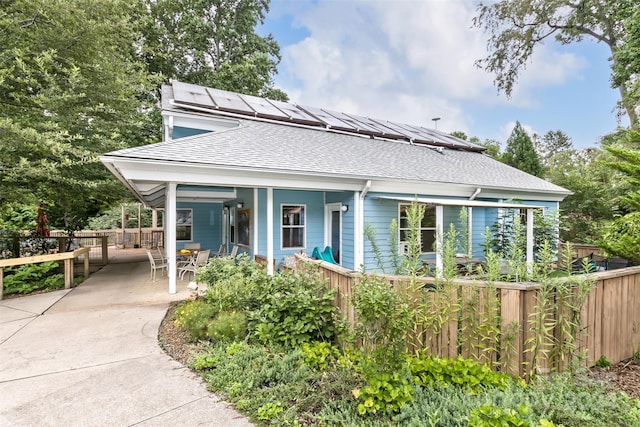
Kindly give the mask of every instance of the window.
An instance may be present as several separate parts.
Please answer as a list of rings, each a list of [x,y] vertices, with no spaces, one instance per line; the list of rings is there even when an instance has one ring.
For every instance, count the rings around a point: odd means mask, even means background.
[[[421,253],[430,253],[434,252],[434,246],[436,239],[436,220],[435,207],[433,206],[421,205],[425,209],[423,218],[420,225],[419,232],[421,248]],[[399,204],[399,232],[400,254],[404,254],[408,243],[410,227],[407,216],[407,212],[411,206],[410,204]]]
[[[176,241],[192,241],[192,209],[176,209]]]
[[[281,210],[282,248],[295,249],[301,249],[305,248],[305,205],[282,205]]]

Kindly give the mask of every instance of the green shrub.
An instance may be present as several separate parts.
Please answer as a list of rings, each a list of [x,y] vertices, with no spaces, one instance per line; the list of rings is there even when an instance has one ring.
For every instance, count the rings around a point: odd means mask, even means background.
[[[383,372],[385,371],[375,372],[370,371],[364,374],[367,385],[359,389],[354,389],[354,395],[360,402],[357,407],[360,414],[382,414],[395,412],[412,399],[413,391],[409,376],[405,371]]]
[[[207,336],[209,339],[217,341],[222,340],[227,340],[234,341],[242,339],[247,335],[247,319],[244,313],[236,311],[225,311],[218,314],[214,319],[209,322],[207,329]]]
[[[202,300],[196,300],[185,302],[176,309],[174,322],[176,326],[184,328],[188,332],[190,340],[195,341],[206,339],[210,323],[218,313],[214,306]]]
[[[268,283],[270,279],[263,267],[249,260],[248,254],[240,254],[235,260],[230,257],[213,258],[196,272],[196,281],[208,284],[204,300],[216,307],[218,312],[235,310],[240,311],[248,311],[257,309],[260,305],[262,296],[269,288]]]
[[[61,288],[64,284],[64,274],[54,273],[59,267],[57,262],[50,261],[34,264],[28,264],[13,268],[6,268],[3,282],[5,294],[19,293],[24,294],[30,293],[37,290],[52,290]]]
[[[354,288],[353,305],[355,309],[357,320],[353,330],[353,342],[362,353],[365,363],[371,363],[376,371],[393,371],[399,366],[404,364],[407,333],[413,329],[413,319],[409,299],[392,288],[384,278],[373,275],[364,277]]]
[[[304,363],[311,369],[315,371],[322,370],[326,370],[329,366],[331,362],[336,360],[339,354],[339,350],[327,342],[314,342],[310,343],[303,343],[301,350],[302,355],[304,359]]]
[[[272,420],[274,419],[283,412],[283,408],[281,403],[277,402],[274,403],[270,402],[261,406],[257,409],[257,413],[258,419],[263,420]]]
[[[601,356],[596,362],[595,366],[601,368],[607,368],[612,366],[613,365],[611,361],[604,355],[601,355]]]
[[[485,388],[490,387],[505,389],[514,378],[508,374],[492,371],[489,366],[459,356],[457,359],[441,358],[429,356],[422,352],[418,356],[409,359],[409,365],[413,378],[415,384],[422,387],[435,383],[444,384],[453,384],[464,387],[471,392],[476,393]]]
[[[468,425],[471,427],[529,427],[530,423],[521,418],[530,412],[530,408],[526,405],[520,404],[517,410],[509,408],[504,408],[493,405],[484,405],[473,409],[470,414]]]
[[[272,276],[267,288],[261,298],[261,304],[256,310],[249,313],[250,327],[257,338],[265,344],[275,344],[296,347],[306,342],[317,341],[332,341],[336,332],[335,321],[336,309],[333,305],[335,290],[328,289],[327,285],[316,270],[310,270],[299,273],[292,273],[286,272]]]

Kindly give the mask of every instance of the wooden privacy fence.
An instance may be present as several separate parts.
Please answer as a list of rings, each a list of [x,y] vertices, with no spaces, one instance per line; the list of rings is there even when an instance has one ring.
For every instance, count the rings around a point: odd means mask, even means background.
[[[88,279],[89,273],[89,248],[81,248],[71,252],[67,252],[48,255],[42,255],[19,258],[15,258],[0,260],[0,301],[3,297],[3,282],[4,268],[8,267],[52,261],[64,261],[64,283],[65,289],[69,289],[73,283],[74,275],[74,267],[73,263],[75,259],[82,256],[84,260],[84,277]]]
[[[425,277],[417,280],[424,285],[417,295],[409,285],[409,278],[401,276],[381,276],[400,292],[410,292],[422,322],[416,326],[407,343],[410,350],[424,349],[434,356],[447,357],[470,357],[504,371],[521,376],[534,372],[561,371],[567,368],[570,361],[566,353],[567,346],[575,345],[569,356],[584,355],[578,362],[591,367],[603,355],[613,363],[630,358],[640,347],[640,266],[612,271],[600,272],[583,276],[570,276],[570,280],[588,280],[594,283],[580,311],[575,313],[581,320],[581,329],[576,332],[576,341],[568,339],[566,329],[571,314],[561,299],[572,299],[572,294],[551,293],[544,307],[544,317],[540,316],[540,303],[543,286],[538,283],[515,283],[499,282],[489,283],[477,280],[454,280],[444,287],[435,287],[435,279]],[[354,287],[362,277],[361,273],[320,261],[313,261],[296,255],[296,264],[314,262],[331,288],[336,289],[334,304],[351,325],[355,324],[356,316],[352,303]],[[552,325],[545,335],[538,327],[541,323]]]

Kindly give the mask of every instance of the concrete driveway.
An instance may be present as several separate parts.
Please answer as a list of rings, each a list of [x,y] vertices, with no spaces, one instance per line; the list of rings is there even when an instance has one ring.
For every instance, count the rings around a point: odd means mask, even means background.
[[[188,298],[187,281],[178,281],[178,294],[168,295],[168,279],[161,278],[155,283],[149,280],[149,265],[143,250],[121,250],[113,255],[110,263],[74,289],[0,301],[0,426],[250,426],[249,421],[207,390],[200,378],[165,354],[157,344],[158,329],[171,301]]]

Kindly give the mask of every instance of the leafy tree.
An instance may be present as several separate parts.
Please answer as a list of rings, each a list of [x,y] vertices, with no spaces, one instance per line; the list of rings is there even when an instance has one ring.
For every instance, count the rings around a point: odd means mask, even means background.
[[[627,98],[622,101],[622,105],[629,105],[637,110],[640,105],[640,8],[636,8],[632,16],[625,21],[625,32],[622,37],[622,42],[615,46],[613,53],[613,68],[612,85],[616,87],[624,87],[624,94]]]
[[[621,130],[612,139],[616,142],[606,141],[603,147],[611,157],[601,163],[621,175],[624,194],[620,199],[626,212],[620,215],[611,223],[599,244],[607,252],[630,260],[635,264],[640,264],[640,222],[640,131],[633,129]]]
[[[609,46],[613,55],[612,74],[619,75],[621,80],[613,79],[620,92],[622,105],[633,125],[638,124],[638,116],[628,94],[627,78],[616,61],[632,58],[632,53],[623,47],[628,40],[625,36],[625,23],[638,12],[637,0],[501,0],[496,2],[480,3],[477,9],[478,14],[474,19],[474,26],[489,33],[488,46],[490,53],[486,58],[477,61],[476,65],[496,75],[495,82],[499,91],[504,91],[509,97],[520,73],[526,66],[536,47],[553,38],[561,44],[569,44],[582,41],[586,36],[592,38]]]
[[[482,142],[477,141],[478,144],[486,148],[485,153],[497,160],[501,160],[502,155],[501,152],[501,145],[499,141],[491,139],[487,139]]]
[[[607,156],[605,151],[595,148],[581,150],[567,150],[559,152],[550,157],[549,162],[552,167],[548,168],[545,176],[548,180],[573,192],[560,203],[560,214],[562,227],[560,233],[561,240],[565,241],[587,243],[593,243],[600,239],[602,231],[607,223],[613,219],[615,213],[619,211],[618,195],[625,191],[618,179],[600,160]]]
[[[461,139],[466,141],[467,139],[468,141],[468,137],[466,133],[461,131],[454,131],[450,133],[450,135]]]
[[[160,73],[165,77],[202,85],[280,100],[288,100],[285,93],[273,87],[273,77],[277,72],[277,65],[280,60],[279,46],[272,36],[261,37],[255,33],[256,24],[262,23],[268,10],[269,0],[143,0],[150,14],[144,33],[144,44],[143,55],[152,73]]]
[[[507,145],[505,151],[502,156],[502,161],[506,164],[538,177],[542,176],[543,169],[539,157],[535,150],[532,140],[518,121],[507,141]]]
[[[541,137],[535,133],[532,138],[534,143],[535,149],[539,156],[542,163],[543,167],[547,168],[553,165],[550,163],[551,158],[561,152],[571,150],[573,149],[573,144],[570,137],[560,130],[551,131],[551,129]]]
[[[125,195],[124,187],[100,164],[98,156],[108,151],[157,140],[159,132],[148,113],[153,100],[146,98],[157,82],[147,74],[143,65],[136,61],[137,19],[140,3],[123,0],[53,0],[45,1],[15,0],[3,2],[0,17],[0,82],[0,139],[3,149],[0,153],[0,204],[18,202],[36,205],[40,200],[47,205],[49,221],[54,225],[79,221]]]

